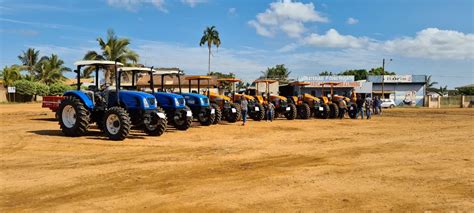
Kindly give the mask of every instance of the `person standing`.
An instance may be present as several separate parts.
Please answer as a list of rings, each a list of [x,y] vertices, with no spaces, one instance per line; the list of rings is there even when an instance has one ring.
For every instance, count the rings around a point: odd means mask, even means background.
[[[341,99],[339,102],[339,113],[338,117],[341,119],[343,119],[347,108],[347,105],[344,99]]]
[[[371,109],[373,105],[372,100],[370,97],[367,97],[365,100],[365,105],[366,115],[367,119],[371,119]]]
[[[241,109],[243,124],[241,125],[245,126],[247,118],[248,102],[245,98],[246,97],[242,96],[241,97],[240,105]]]
[[[358,118],[360,114],[361,119],[364,119],[364,110],[365,110],[364,108],[365,98],[362,98],[359,94],[356,101],[357,109],[357,113],[356,118]]]
[[[377,105],[379,115],[382,115],[382,105],[381,107],[382,103],[382,99],[379,99]]]
[[[378,114],[378,98],[376,95],[372,101],[372,105],[370,106],[372,106],[373,114],[376,115]]]
[[[271,122],[273,121],[274,107],[273,103],[272,102],[268,102],[267,106],[266,117],[266,121],[270,121]]]

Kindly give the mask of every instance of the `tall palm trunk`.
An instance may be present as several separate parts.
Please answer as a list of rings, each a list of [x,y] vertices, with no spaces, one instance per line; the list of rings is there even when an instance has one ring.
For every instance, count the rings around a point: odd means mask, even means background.
[[[209,76],[211,71],[210,70],[210,62],[211,58],[210,60],[211,52],[211,47],[212,46],[208,45],[208,74]]]

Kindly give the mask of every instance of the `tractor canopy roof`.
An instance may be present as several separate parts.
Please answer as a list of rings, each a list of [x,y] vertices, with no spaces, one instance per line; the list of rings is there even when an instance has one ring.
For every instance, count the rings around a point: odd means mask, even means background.
[[[260,79],[253,81],[256,83],[268,83],[269,84],[277,82],[277,80],[267,79]]]
[[[120,68],[120,71],[125,72],[139,71],[140,72],[150,72],[151,70],[151,68],[145,67],[124,67]]]
[[[210,76],[189,76],[184,79],[186,80],[209,80],[213,78]]]
[[[302,82],[297,81],[289,83],[290,86],[307,86],[311,84],[310,82]]]
[[[76,66],[89,66],[106,65],[113,65],[117,64],[119,66],[125,66],[122,63],[113,61],[99,60],[81,60],[83,61],[78,61],[73,64]]]
[[[229,82],[234,83],[239,82],[242,80],[235,78],[220,78],[222,79],[217,79],[218,82]]]
[[[154,74],[159,75],[184,75],[184,72],[178,68],[156,68],[152,71],[154,71]]]

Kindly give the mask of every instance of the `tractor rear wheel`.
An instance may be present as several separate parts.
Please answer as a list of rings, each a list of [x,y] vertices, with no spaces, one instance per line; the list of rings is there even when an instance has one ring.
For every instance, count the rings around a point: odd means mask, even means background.
[[[319,106],[317,110],[315,115],[317,116],[315,117],[322,119],[326,119],[328,118],[330,113],[330,109],[328,105],[323,103],[323,104]]]
[[[190,111],[188,112],[192,111],[187,106],[183,109],[182,109],[175,111],[175,115],[173,117],[173,125],[176,129],[181,130],[187,130],[192,124],[192,120],[193,120],[192,116],[187,116],[187,112]]]
[[[84,105],[80,100],[76,98],[71,96],[67,96],[64,100],[61,101],[57,114],[59,121],[60,127],[62,131],[66,136],[70,136],[75,137],[85,135],[89,126],[90,116],[90,112],[86,109]]]
[[[235,123],[236,122],[242,118],[241,111],[241,109],[239,105],[235,103],[232,103],[231,106],[231,108],[226,117],[227,117],[227,121],[231,123]],[[231,110],[234,109],[235,109],[235,113]]]
[[[266,112],[265,114],[265,110],[264,108],[260,103],[256,103],[254,106],[255,108],[253,109],[253,113],[250,114],[251,118],[256,121],[260,121],[264,119]],[[258,108],[258,111],[255,110]]]
[[[215,117],[212,123],[213,124],[218,124],[222,119],[222,112],[217,104],[211,104],[211,106],[215,111]]]
[[[333,119],[338,117],[339,113],[339,109],[337,105],[338,104],[333,103],[330,103],[329,106],[329,118],[332,118]]]
[[[104,130],[103,130],[108,138],[112,140],[124,140],[128,135],[131,127],[131,123],[129,115],[123,108],[119,107],[113,107],[106,111],[106,112],[104,116]]]
[[[297,107],[298,109],[298,118],[303,119],[309,119],[311,116],[311,109],[307,103],[303,103]]]
[[[290,110],[285,113],[285,118],[286,116],[287,120],[292,120],[296,118],[297,116],[297,109],[295,105],[293,104],[289,104],[288,107],[290,107]]]
[[[356,119],[357,117],[357,105],[354,103],[350,104],[349,103],[348,114],[351,119]]]

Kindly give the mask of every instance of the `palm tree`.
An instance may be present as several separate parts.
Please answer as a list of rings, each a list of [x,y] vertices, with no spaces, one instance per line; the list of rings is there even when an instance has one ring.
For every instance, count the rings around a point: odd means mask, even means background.
[[[443,87],[441,85],[437,92],[440,96],[444,96],[448,94],[448,91],[447,86]]]
[[[212,45],[215,45],[218,49],[221,44],[221,39],[220,41],[219,33],[214,25],[210,27],[208,27],[204,30],[203,35],[200,41],[199,45],[202,46],[205,44],[207,44],[208,50],[208,75],[211,71],[210,70],[210,61]]]
[[[284,64],[279,64],[274,67],[269,68],[268,67],[266,71],[262,71],[262,76],[259,78],[268,79],[272,79],[277,80],[281,83],[287,83],[288,81],[289,75],[292,73],[285,66]]]
[[[22,68],[25,70],[27,70],[29,72],[30,78],[36,76],[37,66],[38,61],[39,57],[39,51],[34,49],[35,48],[28,48],[27,50],[22,52],[22,54],[18,56],[18,58],[21,62],[23,66]]]
[[[66,79],[63,75],[64,72],[68,72],[72,70],[71,69],[64,66],[64,61],[60,59],[57,55],[53,54],[50,57],[46,56],[42,57],[39,63],[38,78],[40,81],[48,85],[61,81],[65,80]]]
[[[7,87],[13,84],[14,81],[21,79],[21,75],[20,73],[21,67],[20,67],[16,65],[13,65],[9,67],[5,66],[3,70],[1,71],[0,75],[3,81],[4,87]]]
[[[109,29],[107,33],[107,41],[105,41],[100,36],[97,40],[102,51],[100,54],[95,51],[88,51],[84,57],[85,60],[105,60],[116,61],[122,63],[127,66],[129,66],[137,63],[139,59],[139,55],[133,51],[128,48],[130,41],[128,38],[120,38],[116,36],[113,30]],[[105,70],[105,77],[106,81],[109,80],[111,84],[113,84],[115,75],[112,68],[108,68],[110,69]],[[83,76],[90,76],[92,69],[85,69]]]
[[[432,76],[430,75],[428,76],[427,76],[425,84],[426,86],[426,92],[436,92],[437,88],[436,88],[433,86],[439,83],[434,81],[432,83],[431,78]]]

